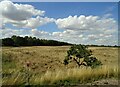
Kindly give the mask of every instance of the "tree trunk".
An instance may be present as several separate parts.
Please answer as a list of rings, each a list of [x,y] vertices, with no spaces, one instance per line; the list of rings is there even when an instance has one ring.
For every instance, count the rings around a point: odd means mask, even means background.
[[[82,65],[87,66],[84,62],[83,60],[80,64],[80,59],[78,62],[77,59],[73,58],[76,63],[77,63],[79,67]]]
[[[81,64],[74,58],[73,57],[74,61],[78,64],[79,68]]]

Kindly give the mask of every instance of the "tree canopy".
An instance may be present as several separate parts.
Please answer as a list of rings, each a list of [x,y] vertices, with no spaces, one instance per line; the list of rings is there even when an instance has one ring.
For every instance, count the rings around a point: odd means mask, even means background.
[[[96,57],[92,56],[92,51],[90,50],[88,50],[87,46],[83,45],[79,44],[81,45],[75,45],[71,46],[71,48],[67,51],[67,55],[65,59],[64,60],[64,64],[66,65],[73,61],[75,61],[76,62],[78,66],[84,65],[85,66],[89,66],[93,68],[99,65],[103,65],[102,64]]]
[[[72,45],[70,43],[57,41],[53,40],[40,39],[35,37],[28,36],[22,37],[13,35],[11,38],[6,38],[2,39],[2,46],[59,46],[68,45]]]

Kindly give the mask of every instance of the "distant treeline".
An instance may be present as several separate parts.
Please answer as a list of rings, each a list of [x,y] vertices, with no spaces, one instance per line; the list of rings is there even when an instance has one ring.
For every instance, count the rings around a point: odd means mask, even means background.
[[[52,40],[41,39],[34,37],[28,36],[22,37],[13,35],[12,37],[8,38],[6,38],[2,39],[2,46],[16,46],[14,47],[23,46],[59,46],[68,45],[72,45],[72,44],[65,42],[63,42]]]
[[[8,38],[0,39],[0,46],[12,46],[16,47],[23,46],[60,46],[71,45],[75,45],[70,43],[64,42],[63,42],[52,40],[41,39],[34,37],[28,36],[22,37],[13,35],[12,37]],[[85,45],[88,47],[120,47],[120,46],[114,45],[116,46],[104,45]]]
[[[115,46],[107,45],[87,45],[85,46],[92,47],[120,47],[120,46],[114,45]]]

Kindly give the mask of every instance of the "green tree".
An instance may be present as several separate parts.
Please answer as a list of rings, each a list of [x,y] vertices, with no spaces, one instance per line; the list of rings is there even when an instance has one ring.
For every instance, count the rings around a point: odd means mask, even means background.
[[[14,45],[14,41],[10,38],[4,38],[6,39],[2,39],[2,45],[5,46],[13,46]]]
[[[71,61],[75,61],[76,62],[78,66],[84,65],[85,66],[89,66],[93,68],[97,66],[102,64],[97,58],[92,56],[92,51],[90,50],[88,50],[87,46],[81,45],[74,45],[67,51],[67,55],[64,60],[64,64],[66,65],[70,63]]]
[[[63,42],[52,40],[41,39],[34,37],[29,36],[28,38],[28,36],[22,37],[13,35],[11,38],[5,38],[1,40],[3,41],[2,45],[7,46],[58,46],[67,45],[71,45],[71,44],[64,42]]]
[[[26,44],[26,39],[22,37],[13,35],[11,38],[12,38],[14,42],[14,46],[25,46]]]

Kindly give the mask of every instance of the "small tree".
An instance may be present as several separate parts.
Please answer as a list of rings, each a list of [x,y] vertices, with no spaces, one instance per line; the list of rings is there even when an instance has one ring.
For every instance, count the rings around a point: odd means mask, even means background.
[[[66,65],[73,61],[75,61],[76,62],[78,66],[84,65],[85,66],[89,66],[93,68],[97,66],[102,64],[97,58],[92,56],[92,51],[90,50],[88,50],[87,46],[81,45],[74,45],[67,51],[67,55],[64,60],[64,64]]]

